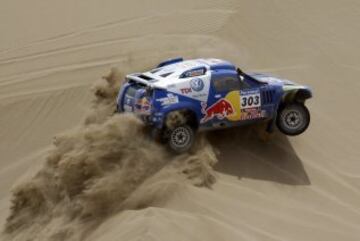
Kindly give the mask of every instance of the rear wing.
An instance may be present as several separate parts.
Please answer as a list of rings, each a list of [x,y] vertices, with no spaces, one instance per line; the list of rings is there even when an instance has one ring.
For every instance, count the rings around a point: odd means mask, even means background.
[[[127,80],[131,80],[145,85],[148,86],[149,86],[150,83],[146,80],[139,77],[140,74],[130,74],[132,75],[127,75],[126,78]]]
[[[139,73],[135,74],[131,74],[126,76],[126,79],[129,80],[145,85],[145,86],[153,89],[155,88],[162,89],[164,89],[157,86],[152,82],[156,81],[155,82],[158,80],[155,80],[141,74],[142,73]]]

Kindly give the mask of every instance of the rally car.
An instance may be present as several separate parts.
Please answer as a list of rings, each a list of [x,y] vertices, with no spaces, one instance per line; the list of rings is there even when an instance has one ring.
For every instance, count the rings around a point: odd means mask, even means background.
[[[308,128],[310,121],[310,113],[304,104],[306,100],[312,97],[312,93],[309,87],[295,83],[266,74],[258,73],[245,73],[230,62],[219,59],[204,59],[184,60],[180,57],[162,62],[156,68],[144,73],[136,73],[127,75],[126,82],[119,91],[117,102],[117,112],[132,112],[142,118],[161,139],[165,141],[173,151],[180,153],[188,151],[194,142],[196,132],[222,128],[226,128],[266,121],[267,125],[267,131],[272,131],[275,124],[282,133],[289,135],[298,135],[302,133]]]

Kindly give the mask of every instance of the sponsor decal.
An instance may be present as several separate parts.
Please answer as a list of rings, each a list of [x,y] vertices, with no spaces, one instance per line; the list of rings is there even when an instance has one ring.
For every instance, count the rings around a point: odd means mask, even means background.
[[[181,88],[180,90],[182,94],[188,94],[192,92],[192,89],[190,88]]]
[[[241,92],[241,107],[242,109],[258,107],[261,105],[261,100],[260,93],[259,91],[255,92],[251,91],[252,92]]]
[[[240,109],[241,109],[240,120],[248,120],[260,118],[262,117],[261,106],[261,98],[260,91],[258,90],[250,90],[248,91],[241,91],[240,94],[240,99],[241,104]]]
[[[139,99],[136,105],[136,107],[135,111],[139,113],[148,114],[150,113],[151,107],[149,100],[145,97],[144,97],[140,99]]]
[[[179,102],[178,97],[178,96],[171,94],[167,94],[167,97],[165,97],[157,99],[155,100],[161,102],[162,107],[163,106],[177,103]]]
[[[239,120],[250,120],[252,119],[261,118],[262,116],[261,108],[260,107],[258,108],[252,108],[242,109],[241,112],[241,119]]]
[[[197,94],[192,94],[191,97],[196,98],[200,98],[208,96],[207,95],[207,93],[195,93]]]
[[[235,110],[231,103],[227,100],[223,98],[223,99],[218,100],[217,102],[210,106],[211,107],[206,108],[206,103],[203,102],[202,105],[202,112],[204,115],[205,116],[201,119],[201,123],[204,123],[214,118],[215,117],[221,120],[225,118],[229,115],[234,114]]]
[[[251,90],[249,91],[232,91],[228,93],[225,97],[219,100],[208,108],[206,108],[206,103],[202,102],[202,112],[205,116],[201,119],[201,123],[203,123],[213,119],[215,117],[221,120],[225,118],[230,121],[238,121],[255,119],[259,118],[264,117],[266,113],[261,110],[261,96],[259,90]]]
[[[195,78],[191,80],[190,83],[191,89],[197,92],[201,91],[201,89],[202,91],[204,87],[204,83],[202,79],[200,78]]]

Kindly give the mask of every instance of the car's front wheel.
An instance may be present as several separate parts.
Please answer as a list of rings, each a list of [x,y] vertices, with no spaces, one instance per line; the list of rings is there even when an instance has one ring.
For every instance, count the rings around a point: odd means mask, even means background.
[[[310,123],[310,114],[308,110],[304,104],[296,103],[292,103],[286,105],[282,108],[280,110],[277,117],[277,126],[280,131],[285,134],[293,136],[298,135],[304,132],[308,127]]]
[[[194,130],[189,126],[187,125],[181,125],[169,130],[168,143],[171,149],[177,153],[183,153],[188,151],[192,146],[194,142],[195,136]]]

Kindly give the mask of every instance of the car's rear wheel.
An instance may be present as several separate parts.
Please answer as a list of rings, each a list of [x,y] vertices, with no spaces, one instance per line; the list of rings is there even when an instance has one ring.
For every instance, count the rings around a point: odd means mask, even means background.
[[[177,153],[183,153],[189,151],[193,144],[194,143],[195,135],[194,131],[190,126],[186,125],[181,125],[169,130],[168,143],[171,149],[172,150]]]
[[[310,123],[310,114],[308,110],[305,105],[298,103],[292,103],[286,105],[282,108],[280,110],[277,117],[277,126],[279,130],[283,133],[287,135],[293,136],[298,135],[304,132],[308,127]]]

